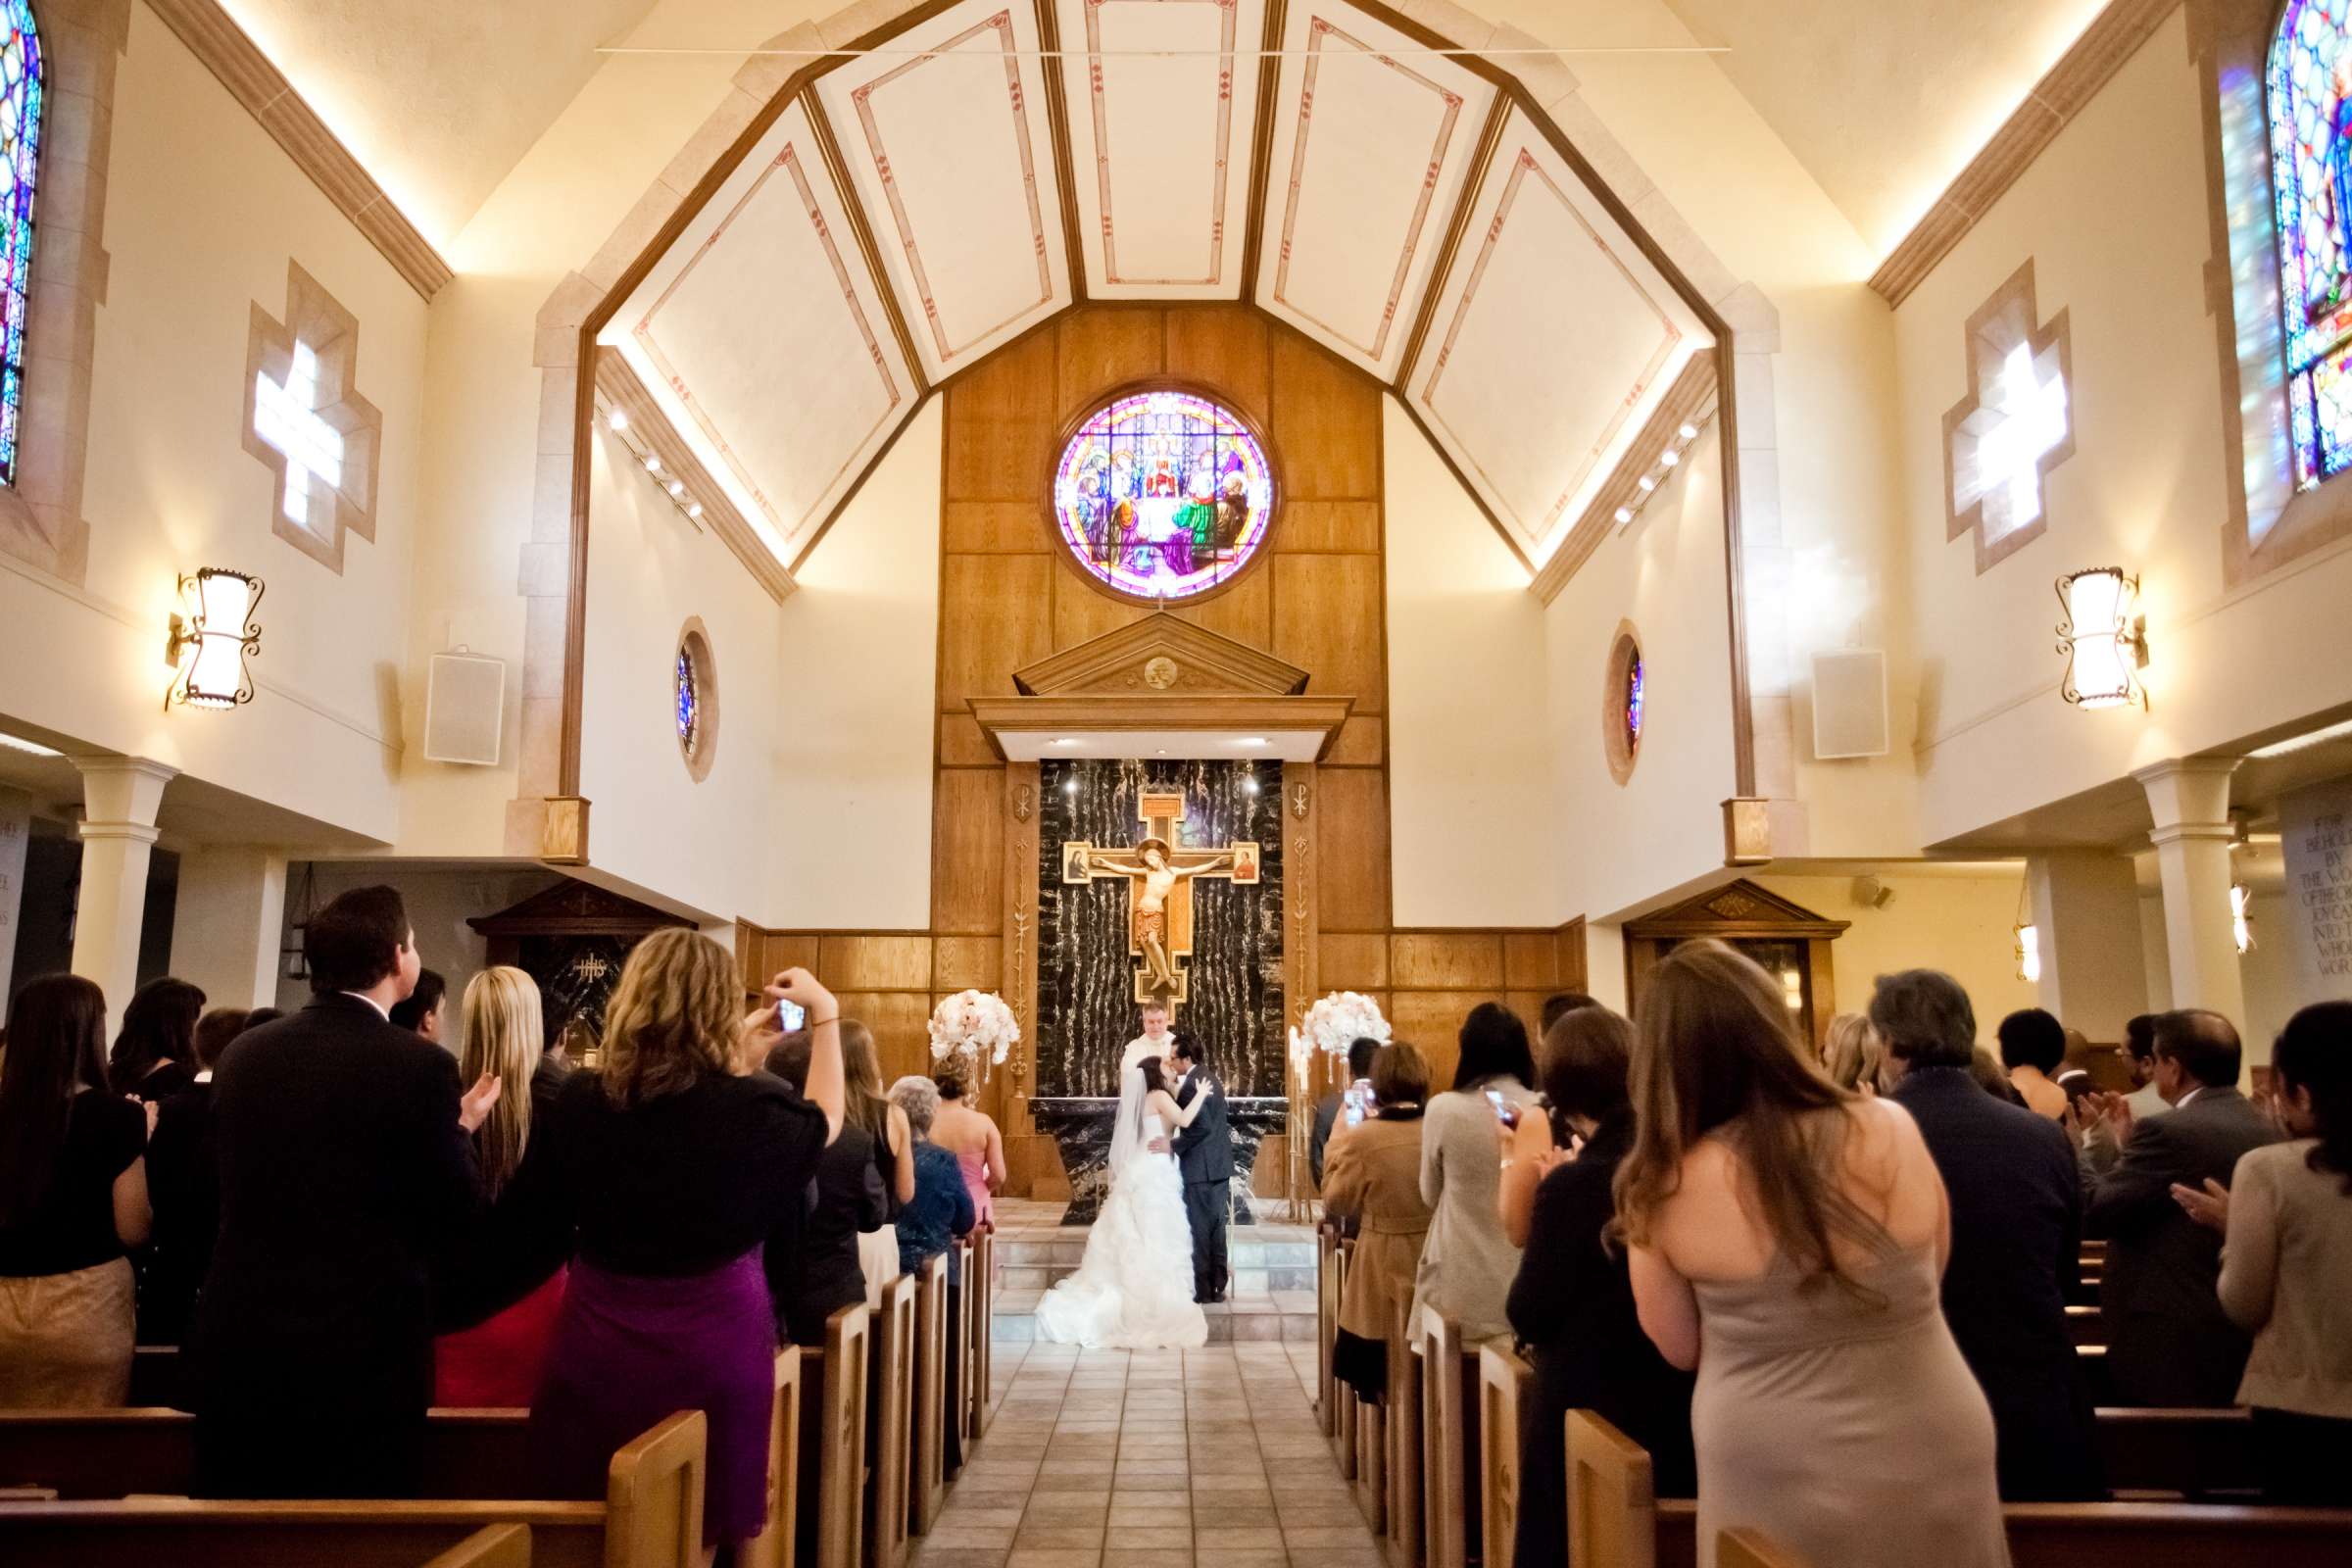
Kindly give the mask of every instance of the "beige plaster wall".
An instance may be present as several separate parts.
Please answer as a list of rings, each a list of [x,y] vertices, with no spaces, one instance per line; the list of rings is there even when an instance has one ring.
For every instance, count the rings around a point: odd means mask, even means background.
[[[2013,873],[1961,876],[1884,868],[1875,873],[1895,896],[1885,908],[1873,909],[1852,901],[1852,877],[1764,874],[1752,880],[1825,917],[1852,922],[1832,948],[1838,1011],[1866,1011],[1876,976],[1909,968],[1935,968],[1952,975],[1970,995],[1981,1043],[1993,1045],[1997,1023],[2010,1011],[2040,1005],[2035,987],[2017,976],[2013,934],[2026,876],[2022,864]]]

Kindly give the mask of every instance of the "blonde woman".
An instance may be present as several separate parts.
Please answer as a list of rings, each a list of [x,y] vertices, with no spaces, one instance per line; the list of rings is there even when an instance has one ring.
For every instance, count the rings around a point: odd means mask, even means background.
[[[1826,1024],[1822,1057],[1824,1073],[1840,1088],[1866,1097],[1878,1094],[1887,1054],[1885,1044],[1867,1016],[1857,1013],[1838,1013]]]
[[[435,1347],[435,1405],[470,1407],[527,1407],[536,1391],[564,1291],[566,1271],[561,1262],[539,1279],[509,1279],[496,1298],[465,1303],[456,1315],[466,1319],[496,1307],[469,1327],[439,1337]],[[475,1081],[489,1073],[505,1084],[531,1085],[545,1053],[541,996],[534,980],[522,969],[496,965],[473,976],[463,995],[461,1069]],[[532,1133],[537,1097],[531,1093],[502,1094],[473,1135],[485,1196],[496,1200],[519,1171]],[[508,1305],[500,1302],[519,1288],[528,1292]]]
[[[885,1095],[876,1046],[869,1028],[856,1020],[847,1020],[840,1026],[846,1078],[845,1116],[872,1139],[876,1168],[886,1199],[884,1223],[859,1235],[858,1250],[868,1307],[880,1307],[882,1290],[902,1272],[895,1221],[903,1207],[914,1199],[916,1186],[913,1139],[906,1113]]]
[[[670,928],[647,936],[630,955],[607,1009],[600,1069],[571,1075],[499,1205],[516,1216],[517,1247],[576,1250],[543,1379],[532,1404],[530,1446],[543,1497],[602,1497],[612,1451],[677,1409],[702,1409],[709,1419],[703,1544],[743,1542],[764,1526],[775,1327],[762,1259],[766,1243],[797,1228],[820,1153],[843,1125],[844,1097],[839,1007],[831,993],[801,968],[779,973],[748,1018],[732,956],[706,936]],[[782,1039],[774,1024],[777,1000],[806,1008],[812,1051],[805,1094],[746,1063]]]

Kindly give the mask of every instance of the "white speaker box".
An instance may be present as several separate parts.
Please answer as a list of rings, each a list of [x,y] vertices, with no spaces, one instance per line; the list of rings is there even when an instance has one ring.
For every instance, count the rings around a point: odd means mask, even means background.
[[[435,655],[430,658],[423,753],[427,760],[471,765],[493,766],[500,760],[506,662],[462,651]]]
[[[1886,656],[1882,650],[1844,650],[1814,653],[1812,661],[1814,754],[1823,760],[1886,757],[1889,750]]]

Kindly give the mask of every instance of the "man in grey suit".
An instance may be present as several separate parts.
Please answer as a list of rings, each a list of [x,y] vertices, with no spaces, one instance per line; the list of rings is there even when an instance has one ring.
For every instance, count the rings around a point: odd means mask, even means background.
[[[2236,1030],[2217,1012],[2192,1009],[2163,1013],[2154,1019],[2154,1086],[2171,1109],[2162,1116],[2136,1120],[2120,1097],[2107,1096],[2103,1108],[2114,1134],[2112,1144],[2094,1144],[2087,1172],[2086,1232],[2111,1240],[2100,1295],[2108,1340],[2107,1365],[2118,1396],[2125,1403],[2161,1406],[2223,1406],[2232,1404],[2251,1345],[2222,1312],[2216,1293],[2221,1238],[2190,1220],[2170,1195],[2174,1182],[2200,1190],[2208,1177],[2228,1182],[2240,1155],[2280,1136],[2269,1118],[2237,1090],[2242,1054]]]

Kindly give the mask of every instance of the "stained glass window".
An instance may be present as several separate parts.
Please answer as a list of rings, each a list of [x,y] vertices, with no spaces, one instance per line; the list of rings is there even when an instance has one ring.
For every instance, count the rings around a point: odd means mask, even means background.
[[[675,721],[679,743],[689,761],[695,758],[701,737],[701,717],[700,677],[694,653],[690,644],[682,643],[677,650],[674,678]]]
[[[1231,410],[1190,393],[1163,389],[1123,397],[1089,415],[1069,440],[1055,472],[1053,508],[1060,537],[1086,570],[1113,591],[1149,601],[1182,600],[1232,580],[1263,542],[1274,505],[1274,482],[1266,455],[1258,440]]]
[[[33,223],[33,208],[44,99],[44,57],[29,0],[0,0],[0,24],[8,29],[5,44],[0,46],[0,322],[4,322],[4,342],[0,342],[0,483],[14,484],[17,474]]]
[[[2269,57],[2268,99],[2291,434],[2298,488],[2310,488],[2352,465],[2352,50],[2345,46],[2352,27],[2352,0],[2287,0]]]
[[[1637,647],[1627,661],[1623,710],[1628,755],[1638,751],[1643,723],[1643,662]]]

